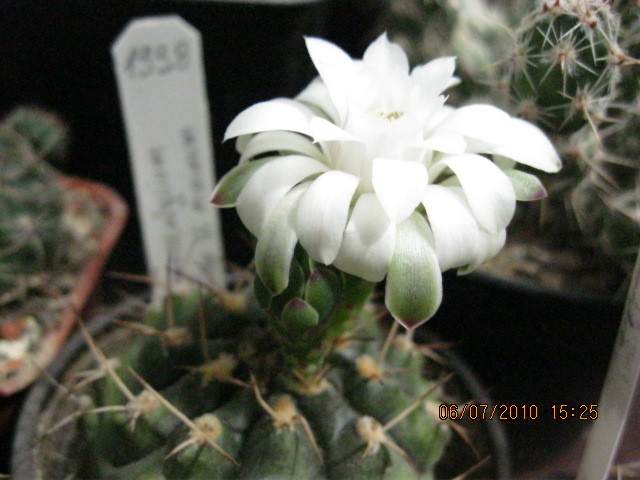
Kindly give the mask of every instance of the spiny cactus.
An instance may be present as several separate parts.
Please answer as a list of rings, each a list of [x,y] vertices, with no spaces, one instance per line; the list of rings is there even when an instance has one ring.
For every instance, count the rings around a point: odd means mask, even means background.
[[[627,271],[631,271],[640,239],[640,204],[638,186],[640,179],[640,163],[637,156],[640,151],[640,117],[637,113],[625,112],[617,122],[596,132],[589,129],[583,129],[572,136],[567,146],[567,156],[576,155],[574,160],[577,165],[586,165],[586,173],[580,183],[570,191],[570,208],[575,214],[580,230],[596,240],[606,254],[618,261]]]
[[[633,61],[624,50],[620,38],[621,27],[619,15],[607,1],[550,0],[539,3],[516,27],[514,47],[506,64],[506,74],[503,80],[508,87],[508,92],[517,103],[517,108],[523,116],[537,121],[553,131],[574,131],[589,123],[594,128],[607,118],[607,110],[617,94],[617,85],[621,76],[620,68]]]
[[[57,164],[63,161],[67,153],[69,137],[67,126],[55,115],[36,107],[29,106],[25,106],[14,109],[4,120],[5,125],[29,141],[35,153],[46,162],[52,164]]]
[[[30,287],[38,282],[38,278],[52,267],[58,242],[64,241],[63,215],[65,206],[63,187],[58,183],[58,174],[51,166],[42,160],[42,147],[52,152],[58,148],[59,141],[54,145],[48,144],[50,138],[62,135],[48,117],[40,118],[24,110],[18,110],[4,120],[0,127],[0,197],[0,277],[2,282],[0,288],[0,305],[4,305],[22,296]],[[41,135],[45,129],[53,129],[55,133]]]
[[[452,428],[438,417],[439,404],[453,402],[451,378],[445,368],[427,360],[420,347],[404,334],[385,338],[379,326],[380,308],[371,304],[349,321],[351,332],[319,346],[304,341],[330,325],[339,311],[326,309],[338,293],[329,270],[321,268],[308,275],[304,297],[280,307],[281,299],[270,299],[271,308],[282,308],[279,317],[286,323],[287,311],[308,302],[316,304],[315,332],[299,325],[286,333],[264,327],[268,322],[248,291],[218,292],[217,299],[203,291],[170,295],[161,310],[149,310],[141,321],[126,322],[127,330],[119,330],[105,353],[90,341],[99,368],[80,363],[85,372],[71,372],[61,400],[74,409],[49,419],[38,446],[46,458],[47,478],[128,479],[132,478],[175,479],[423,479],[432,478],[445,449],[452,448]],[[325,357],[322,369],[311,372],[306,364],[291,370],[297,353],[307,349],[305,344]],[[480,460],[469,446],[459,451],[447,476],[460,473]],[[302,339],[290,348],[276,339],[283,334]],[[427,363],[431,365],[431,380],[425,375]],[[68,460],[61,466],[59,453]],[[234,312],[223,307],[234,304]]]
[[[60,300],[68,293],[74,277],[87,256],[95,246],[86,231],[87,219],[94,228],[101,224],[103,215],[95,203],[82,200],[82,215],[70,211],[71,205],[79,203],[63,188],[59,172],[45,160],[58,161],[66,148],[66,128],[52,115],[34,108],[18,108],[0,123],[0,312],[3,320],[8,321],[21,315],[35,315],[39,324],[51,323],[57,316],[57,312],[65,305]]]
[[[445,105],[444,90],[456,84],[454,58],[439,59],[411,69],[402,49],[382,34],[367,48],[361,60],[351,59],[340,47],[320,38],[304,39],[319,76],[294,99],[278,98],[261,102],[239,113],[227,128],[225,139],[236,138],[240,162],[218,182],[210,201],[220,208],[234,207],[245,226],[256,238],[253,295],[218,290],[214,301],[203,293],[167,297],[165,310],[145,314],[143,323],[126,324],[140,334],[117,359],[108,359],[87,335],[105,378],[88,383],[87,389],[67,388],[78,406],[66,417],[56,417],[41,441],[45,453],[60,441],[54,433],[64,427],[72,428],[71,443],[53,456],[70,458],[59,475],[83,478],[228,479],[432,479],[447,458],[453,467],[442,476],[464,475],[486,461],[483,453],[464,461],[451,429],[468,438],[468,431],[440,419],[444,407],[456,418],[457,406],[469,393],[454,394],[448,367],[434,368],[411,339],[413,330],[433,316],[442,299],[442,271],[455,268],[464,273],[474,269],[501,249],[517,200],[535,201],[546,194],[535,175],[515,169],[515,163],[552,173],[561,167],[557,153],[541,130],[490,105],[473,105],[457,109]],[[370,300],[384,279],[384,304],[395,321],[385,337],[378,324],[381,307],[374,307]],[[513,161],[494,162],[478,153],[499,154]],[[408,334],[396,335],[400,325]],[[88,378],[101,377],[89,369]],[[496,135],[492,127],[509,133]]]

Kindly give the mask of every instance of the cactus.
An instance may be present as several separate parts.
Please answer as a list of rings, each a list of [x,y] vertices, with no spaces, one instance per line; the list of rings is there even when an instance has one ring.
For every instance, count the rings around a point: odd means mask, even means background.
[[[34,108],[17,108],[0,123],[0,313],[3,325],[26,315],[39,326],[54,324],[58,314],[68,301],[67,297],[82,264],[95,247],[86,226],[87,222],[94,228],[99,228],[103,220],[103,214],[95,203],[83,198],[81,212],[70,212],[70,206],[79,204],[62,186],[59,172],[46,161],[59,161],[66,150],[66,129],[58,119],[52,115]],[[3,339],[1,358],[5,355]]]
[[[527,14],[516,29],[514,47],[507,63],[505,82],[522,115],[539,122],[555,132],[573,132],[588,123],[594,128],[607,118],[607,111],[616,94],[616,86],[621,75],[620,68],[631,60],[623,50],[620,40],[620,17],[607,1],[588,1],[553,0],[542,2]]]
[[[268,315],[285,321],[292,304],[314,303],[318,315],[315,329],[294,328],[286,333],[264,327],[269,321],[249,290],[219,292],[195,291],[170,294],[161,309],[149,309],[142,319],[134,313],[103,352],[84,329],[98,363],[98,369],[83,361],[84,372],[72,371],[58,401],[73,409],[49,418],[38,446],[46,458],[43,467],[48,478],[165,479],[412,479],[433,479],[437,465],[454,434],[449,424],[439,418],[438,405],[454,403],[452,381],[446,367],[430,361],[408,335],[385,336],[379,322],[382,309],[368,300],[355,318],[349,316],[350,332],[320,344],[306,343],[351,308],[326,309],[340,290],[330,270],[319,268],[308,273],[303,296],[294,302],[271,297]],[[472,447],[465,446],[454,463],[458,474],[481,459],[472,455]],[[309,358],[324,357],[321,370],[296,363],[301,350],[317,349]],[[291,343],[277,339],[285,334]],[[424,375],[429,364],[431,378]],[[293,336],[303,338],[293,345]]]
[[[39,137],[40,131],[51,126],[46,119],[41,122],[43,126],[33,118],[34,135],[30,136],[26,111],[20,110],[15,112],[0,125],[0,161],[2,165],[0,212],[0,277],[2,281],[0,288],[0,306],[25,296],[30,285],[38,284],[39,276],[44,281],[44,273],[50,270],[55,260],[56,246],[60,240],[65,241],[63,234],[64,192],[57,179],[57,172],[48,164],[41,159],[42,151],[40,147],[46,140]],[[46,146],[53,151],[57,146]]]

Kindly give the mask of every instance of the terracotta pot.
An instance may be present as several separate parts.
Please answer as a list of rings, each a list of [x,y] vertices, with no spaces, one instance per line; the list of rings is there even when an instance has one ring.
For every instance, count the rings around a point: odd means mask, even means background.
[[[77,318],[85,309],[98,283],[103,269],[125,225],[128,215],[128,207],[118,193],[105,185],[73,177],[61,177],[61,183],[69,190],[87,192],[105,213],[105,222],[99,234],[99,244],[95,253],[86,263],[78,275],[71,297],[71,301],[63,311],[55,327],[46,333],[38,347],[37,351],[32,353],[30,358],[9,366],[12,372],[10,377],[0,383],[0,395],[8,396],[15,393],[29,385],[41,375],[42,369],[50,363],[60,349],[74,327]],[[27,326],[23,320],[15,323],[4,324],[0,330],[0,338],[18,339]]]

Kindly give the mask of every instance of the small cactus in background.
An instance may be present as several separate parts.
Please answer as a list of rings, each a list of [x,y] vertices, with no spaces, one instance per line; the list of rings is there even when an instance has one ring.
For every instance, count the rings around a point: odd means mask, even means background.
[[[489,31],[507,33],[492,43],[463,20],[462,13],[451,18],[451,30],[464,32],[437,42],[440,53],[470,55],[477,61],[475,70],[461,69],[462,88],[456,93],[468,102],[476,98],[491,98],[509,112],[534,123],[547,132],[563,158],[564,170],[557,175],[541,177],[549,196],[540,203],[522,205],[512,226],[514,237],[526,242],[532,231],[537,232],[551,258],[567,256],[567,249],[577,246],[591,265],[604,265],[611,278],[604,281],[606,285],[582,285],[573,278],[561,284],[562,288],[588,289],[592,286],[604,294],[621,293],[620,283],[632,265],[640,234],[640,221],[637,188],[640,171],[639,150],[640,79],[640,7],[635,1],[575,0],[558,0],[503,2],[480,0],[419,1],[397,0],[390,12],[414,11],[413,31],[419,31],[418,11],[422,12],[422,36],[429,39],[433,18],[426,13],[435,6],[450,12],[473,3],[478,18],[491,19]],[[423,43],[415,32],[411,40],[404,32],[404,21],[396,15],[397,23],[390,28],[411,44],[410,50],[419,52]],[[506,258],[495,264],[496,271],[512,269],[514,263]],[[473,54],[475,48],[460,49],[475,43],[489,54]],[[428,59],[432,52],[422,51],[416,62]],[[528,266],[526,276],[538,277]],[[455,41],[457,37],[468,39],[461,44]],[[585,271],[576,274],[586,277]]]
[[[67,297],[82,264],[95,247],[92,242],[91,230],[99,227],[104,218],[98,207],[84,198],[79,203],[63,188],[58,171],[47,162],[60,162],[66,150],[67,130],[58,119],[52,115],[34,108],[18,108],[0,122],[0,306],[1,326],[20,319],[39,328],[52,324],[69,301]],[[0,359],[5,360],[5,347],[11,350],[10,340],[1,340]],[[72,205],[82,212],[70,211]]]
[[[57,180],[57,172],[41,158],[44,153],[40,148],[52,137],[59,136],[59,132],[47,117],[40,119],[31,111],[17,110],[0,125],[0,180],[1,184],[0,193],[0,307],[25,296],[31,286],[48,283],[45,273],[51,270],[57,245],[63,234],[64,194],[62,187]],[[58,137],[59,141],[46,147],[50,152],[60,148],[62,138]],[[55,134],[39,136],[47,128],[55,128]]]

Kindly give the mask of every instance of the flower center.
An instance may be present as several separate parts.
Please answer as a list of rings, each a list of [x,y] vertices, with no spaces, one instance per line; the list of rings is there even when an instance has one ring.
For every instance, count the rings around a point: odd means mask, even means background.
[[[379,110],[375,112],[375,114],[390,122],[391,122],[400,118],[404,115],[404,112],[400,111],[384,112],[386,111]]]

